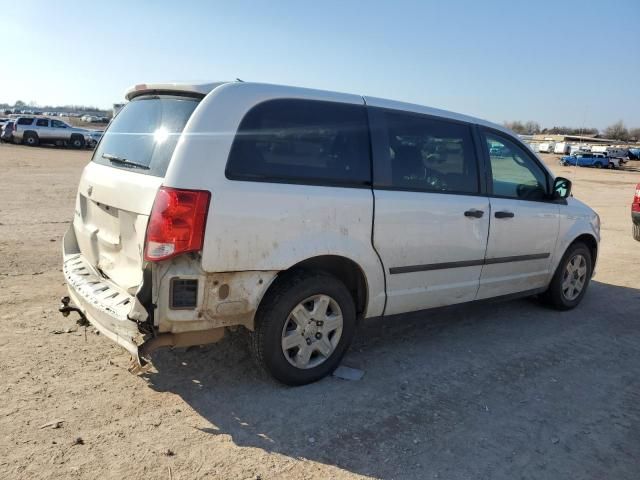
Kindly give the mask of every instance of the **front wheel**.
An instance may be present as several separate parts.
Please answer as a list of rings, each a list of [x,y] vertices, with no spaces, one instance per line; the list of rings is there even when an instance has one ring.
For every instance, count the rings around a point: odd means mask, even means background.
[[[79,135],[73,135],[70,139],[70,144],[73,148],[78,149],[83,148],[85,145],[85,138]]]
[[[579,304],[585,294],[592,275],[593,267],[591,253],[589,249],[584,243],[579,242],[571,245],[565,253],[558,267],[546,292],[542,293],[542,299],[546,303],[559,310],[568,310],[573,308]]]
[[[314,382],[330,374],[337,368],[355,333],[356,317],[354,301],[349,291],[341,281],[326,273],[300,270],[285,273],[270,290],[257,312],[255,330],[252,335],[252,344],[255,358],[260,365],[277,380],[288,385],[302,385]]]

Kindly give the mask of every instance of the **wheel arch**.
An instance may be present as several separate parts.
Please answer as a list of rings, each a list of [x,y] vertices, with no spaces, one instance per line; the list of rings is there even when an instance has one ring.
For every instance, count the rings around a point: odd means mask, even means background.
[[[75,139],[79,139],[80,140],[82,145],[86,145],[86,140],[83,134],[77,132],[73,132],[69,137],[69,142],[73,142]]]
[[[595,267],[598,251],[598,242],[594,236],[588,233],[583,233],[575,238],[573,241],[571,241],[567,247],[567,249],[573,245],[577,243],[584,243],[589,249],[591,254],[592,260],[592,267]]]
[[[598,243],[596,235],[584,232],[577,235],[570,241],[566,243],[566,247],[562,250],[562,254],[555,267],[546,291],[541,294],[541,298],[544,302],[553,307],[560,310],[567,310],[573,308],[577,305],[584,294],[584,291],[575,299],[564,299],[558,288],[562,288],[562,273],[561,269],[563,266],[562,260],[566,257],[571,248],[577,244],[584,245],[590,252],[592,258],[591,275],[587,280],[587,284],[595,272],[595,263],[598,252]],[[586,286],[582,289],[586,290]]]
[[[343,282],[349,291],[354,301],[358,318],[363,318],[366,314],[367,307],[369,299],[369,292],[368,283],[364,271],[360,265],[351,259],[343,256],[335,255],[320,255],[305,259],[278,273],[278,274],[262,296],[261,303],[269,294],[276,284],[292,272],[302,270],[317,271],[321,271],[329,274]]]
[[[29,129],[23,131],[21,138],[20,136],[18,142],[24,145],[35,146],[40,145],[41,141],[37,131]],[[31,145],[27,143],[29,139],[34,139],[34,141]],[[19,137],[14,137],[17,138]]]
[[[29,129],[30,130],[24,130],[22,133],[22,138],[32,135],[36,137],[37,138],[39,138],[37,131]]]

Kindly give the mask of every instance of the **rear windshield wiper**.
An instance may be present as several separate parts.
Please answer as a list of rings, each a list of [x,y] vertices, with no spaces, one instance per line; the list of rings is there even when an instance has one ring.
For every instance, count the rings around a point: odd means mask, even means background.
[[[102,157],[108,160],[113,163],[119,163],[117,164],[127,165],[147,170],[151,169],[149,166],[139,163],[131,161],[125,158],[106,153],[102,153]]]

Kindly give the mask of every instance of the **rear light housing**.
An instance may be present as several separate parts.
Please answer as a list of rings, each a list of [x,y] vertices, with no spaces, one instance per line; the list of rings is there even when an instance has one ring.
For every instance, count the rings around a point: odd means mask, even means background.
[[[168,259],[184,253],[202,250],[204,233],[211,194],[207,191],[178,189],[167,187],[161,187],[157,193],[147,227],[144,254],[144,259],[148,261],[159,261]]]
[[[640,213],[640,183],[636,185],[636,187],[635,194],[633,200],[631,209],[633,212],[637,212]]]

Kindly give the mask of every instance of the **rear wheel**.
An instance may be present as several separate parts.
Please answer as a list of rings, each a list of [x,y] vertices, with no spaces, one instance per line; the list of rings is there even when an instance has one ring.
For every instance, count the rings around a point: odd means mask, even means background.
[[[602,168],[603,165],[601,164],[603,163],[597,162],[594,165],[594,167],[598,169]]]
[[[39,138],[37,134],[33,132],[26,132],[23,137],[23,142],[25,145],[32,146],[37,146],[39,143]]]
[[[254,355],[258,363],[277,380],[288,385],[301,385],[314,382],[332,373],[339,364],[355,333],[356,318],[354,301],[348,290],[340,280],[326,273],[301,270],[285,273],[271,289],[262,303],[256,315],[256,325],[252,337]]]
[[[578,242],[573,244],[568,248],[559,265],[546,292],[542,294],[543,301],[557,309],[562,310],[568,310],[573,308],[579,304],[583,297],[587,289],[592,273],[593,266],[591,253],[588,247],[584,243]]]

